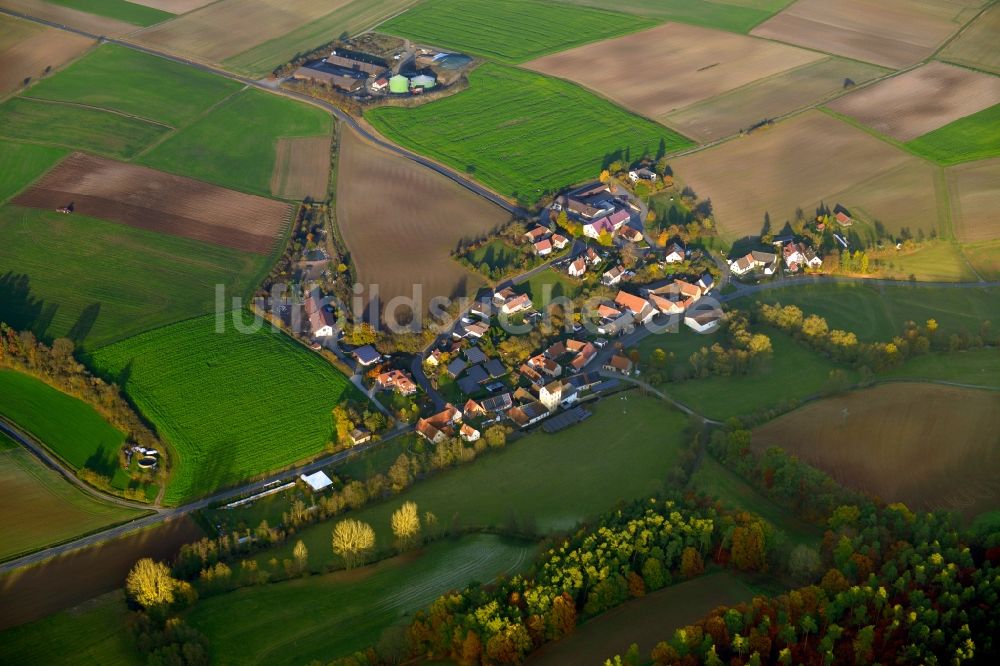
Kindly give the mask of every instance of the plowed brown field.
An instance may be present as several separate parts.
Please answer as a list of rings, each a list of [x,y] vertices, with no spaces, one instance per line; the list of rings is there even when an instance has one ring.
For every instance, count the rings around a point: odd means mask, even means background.
[[[918,68],[849,94],[830,103],[829,108],[851,117],[881,133],[902,141],[909,141],[958,119],[1000,103],[1000,78],[959,67],[938,62],[932,62]]]
[[[843,484],[879,496],[886,502],[901,501],[918,510],[947,509],[970,515],[1000,507],[1000,392],[926,384],[892,383],[833,397],[813,403],[768,423],[753,432],[753,447],[759,451],[776,445],[825,471]]]
[[[375,297],[373,285],[378,285],[378,296],[383,305],[396,296],[410,296],[416,284],[422,291],[424,311],[433,295],[449,297],[472,294],[484,283],[482,279],[450,258],[450,252],[461,238],[480,236],[508,219],[506,212],[431,170],[377,147],[345,128],[341,136],[338,174],[337,221],[358,270],[359,281],[365,286],[368,299]]]
[[[923,0],[799,0],[753,30],[751,34],[895,68],[900,68],[918,62],[932,54],[937,47],[974,15],[976,9],[983,4],[983,0],[946,0],[934,2]]]
[[[137,166],[75,152],[35,184],[12,201],[18,205],[52,210],[73,203],[74,212],[146,229],[261,254],[268,254],[289,220],[290,208],[288,204]]]
[[[1000,74],[1000,50],[997,46],[997,37],[1000,33],[1000,4],[994,4],[972,23],[959,37],[944,48],[940,56],[944,60]]]
[[[78,35],[61,31],[17,18],[0,15],[0,68],[0,97],[17,89],[22,85],[25,78],[37,79],[45,73],[46,66],[54,70],[82,53],[94,43],[94,41]]]
[[[962,242],[973,242],[1000,239],[1000,196],[996,187],[1000,180],[1000,159],[992,159],[952,167],[946,171],[952,208],[952,215],[957,239]]]
[[[824,58],[821,54],[750,37],[682,24],[668,23],[661,26],[615,39],[603,41],[543,57],[528,63],[526,67],[547,74],[574,81],[588,87],[638,113],[659,120],[668,113],[758,80]]]
[[[331,141],[329,135],[317,137],[304,137],[282,138],[277,141],[275,163],[270,188],[273,195],[284,198],[299,199],[310,197],[315,200],[326,200],[331,162],[330,147]]]

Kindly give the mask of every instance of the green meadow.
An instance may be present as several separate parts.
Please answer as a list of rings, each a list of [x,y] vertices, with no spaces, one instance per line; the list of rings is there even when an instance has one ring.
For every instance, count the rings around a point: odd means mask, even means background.
[[[53,3],[96,15],[119,20],[143,27],[162,22],[174,18],[173,14],[126,0],[51,0]]]
[[[469,90],[413,108],[385,107],[366,112],[366,118],[383,134],[402,145],[464,171],[500,193],[532,204],[546,192],[596,177],[602,168],[615,159],[672,152],[692,145],[690,141],[671,130],[633,114],[572,84],[523,70],[487,63],[471,72]]]
[[[943,165],[951,165],[974,160],[1000,156],[1000,104],[998,104],[950,123],[905,144],[911,151]]]
[[[41,176],[65,156],[67,151],[59,148],[0,140],[0,204],[21,191]]]
[[[736,2],[715,2],[708,0],[558,0],[565,3],[579,6],[606,9],[633,14],[661,21],[672,21],[741,33],[747,33],[756,26],[766,20],[792,2],[792,0],[740,0]]]

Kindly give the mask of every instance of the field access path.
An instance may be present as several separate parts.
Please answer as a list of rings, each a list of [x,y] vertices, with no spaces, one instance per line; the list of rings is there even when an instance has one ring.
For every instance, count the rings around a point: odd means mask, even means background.
[[[66,25],[0,7],[0,13],[5,14],[86,37],[102,43],[110,43],[182,64],[209,73],[226,78],[263,91],[291,98],[324,109],[369,141],[400,156],[417,163],[451,180],[466,189],[490,201],[517,218],[526,218],[531,215],[524,209],[512,203],[495,192],[438,162],[410,151],[385,139],[370,128],[332,104],[318,99],[257,80],[237,75],[222,69],[200,62],[154,49],[125,40],[98,35]]]

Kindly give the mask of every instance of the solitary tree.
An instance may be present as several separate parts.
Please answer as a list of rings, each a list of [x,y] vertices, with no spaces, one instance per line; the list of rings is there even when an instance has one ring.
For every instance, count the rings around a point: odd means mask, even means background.
[[[129,573],[126,580],[126,589],[129,595],[142,606],[147,608],[160,605],[168,605],[173,603],[178,586],[178,581],[172,577],[167,566],[160,562],[156,562],[150,558],[144,558],[139,560]]]
[[[333,552],[344,560],[346,568],[350,569],[363,562],[365,557],[375,547],[375,534],[373,529],[370,525],[354,519],[346,519],[335,524],[332,536],[332,544]]]
[[[302,540],[298,540],[293,550],[293,555],[295,559],[297,570],[301,573],[306,571],[308,564],[308,549]]]
[[[391,515],[391,528],[399,543],[401,549],[405,549],[413,545],[419,535],[421,527],[417,504],[411,501],[407,501]]]

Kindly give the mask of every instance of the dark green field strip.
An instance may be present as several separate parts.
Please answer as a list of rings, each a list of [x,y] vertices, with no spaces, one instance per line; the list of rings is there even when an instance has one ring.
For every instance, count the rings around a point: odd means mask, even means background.
[[[0,205],[36,180],[69,153],[66,149],[4,140],[0,140]]]
[[[964,162],[1000,156],[1000,103],[955,121],[905,144],[910,150],[942,165],[952,165]]]
[[[171,19],[175,15],[170,13],[125,0],[49,0],[53,3],[96,15],[119,20],[139,26],[148,26]]]

